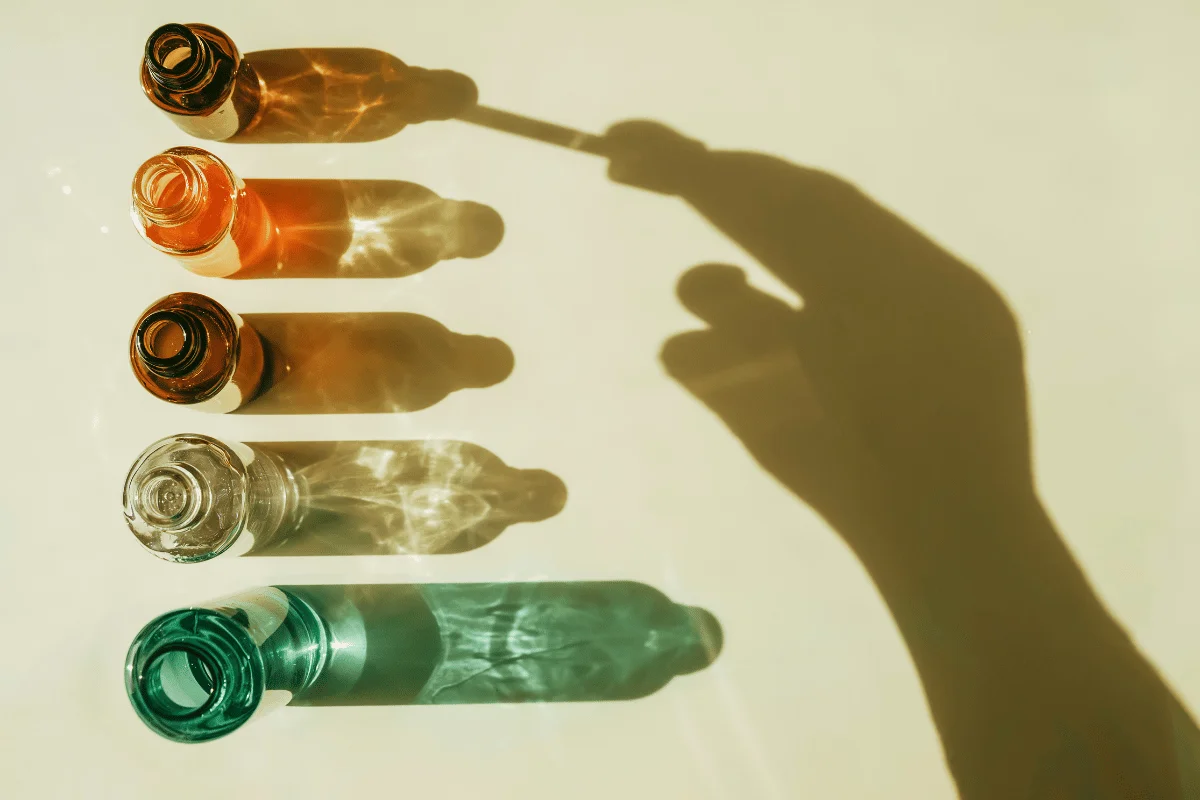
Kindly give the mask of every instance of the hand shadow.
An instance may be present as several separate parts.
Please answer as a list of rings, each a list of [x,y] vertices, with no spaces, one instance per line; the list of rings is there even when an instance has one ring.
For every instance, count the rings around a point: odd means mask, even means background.
[[[258,110],[244,129],[227,141],[235,143],[304,143],[369,142],[391,137],[409,124],[451,118],[476,102],[478,92],[471,78],[448,70],[431,70],[409,66],[386,52],[364,48],[304,48],[258,51],[245,54],[243,63],[258,76]]]
[[[488,544],[512,524],[545,520],[562,511],[568,492],[560,478],[543,469],[514,469],[484,447],[461,441],[423,440],[417,441],[301,442],[253,443],[254,448],[278,457],[291,473],[299,487],[299,520],[287,529],[257,542],[246,556],[304,556],[462,553]]]
[[[748,286],[742,271],[729,265],[703,265],[682,276],[678,296],[708,327],[669,339],[660,355],[668,372],[716,414],[764,468],[826,518],[863,562],[891,610],[917,666],[951,771],[964,798],[1063,797],[1180,797],[1183,768],[1200,754],[1195,724],[1093,591],[1042,507],[1034,487],[1022,347],[1016,319],[999,293],[982,276],[851,185],[831,175],[761,154],[713,151],[658,124],[634,121],[615,126],[602,140],[613,180],[680,197],[803,298],[800,308]]]
[[[458,389],[488,387],[506,379],[515,364],[510,348],[499,339],[454,333],[432,319],[410,313],[299,313],[295,314],[245,314],[242,319],[262,336],[267,364],[262,387],[254,400],[233,413],[256,414],[387,413],[419,410],[431,406]]]
[[[265,256],[231,276],[236,279],[282,278],[391,278],[416,274],[445,259],[482,257],[493,251],[503,238],[504,226],[499,214],[486,205],[465,201],[446,200],[419,184],[382,180],[286,180],[246,179],[246,188],[260,198],[274,228],[274,242]]]

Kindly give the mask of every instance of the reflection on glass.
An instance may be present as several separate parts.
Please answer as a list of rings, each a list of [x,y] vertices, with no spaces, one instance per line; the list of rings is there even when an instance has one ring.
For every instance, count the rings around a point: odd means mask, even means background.
[[[269,364],[261,394],[239,413],[256,414],[387,413],[417,410],[432,406],[456,390],[491,386],[507,378],[514,365],[513,353],[501,339],[455,333],[428,317],[404,313],[302,313],[294,314],[247,314],[244,319],[263,336]]]
[[[262,384],[265,364],[263,344],[254,327],[206,296],[193,293],[176,293],[160,299],[143,313],[136,324],[130,340],[130,360],[135,375],[144,388],[156,397],[172,403],[191,405],[195,409],[220,413],[232,411],[252,399]]]
[[[239,142],[274,143],[375,141],[393,135],[409,124],[452,118],[475,102],[478,91],[469,77],[447,70],[431,70],[410,66],[386,52],[362,48],[307,48],[250,52],[244,58],[257,74],[261,87],[258,115],[232,140]]]
[[[271,260],[259,259],[255,267],[244,269],[231,277],[244,278],[370,278],[399,277],[419,273],[440,261],[456,258],[478,258],[495,250],[504,233],[503,220],[492,208],[478,203],[445,199],[421,185],[400,181],[368,180],[272,180],[248,179],[247,190],[260,198],[273,224],[277,243]]]
[[[489,543],[513,523],[543,520],[561,511],[567,492],[561,480],[545,470],[516,470],[482,447],[464,442],[439,440],[415,441],[252,443],[224,442],[197,434],[180,434],[154,443],[137,459],[126,479],[123,509],[128,526],[146,550],[168,560],[184,563],[204,561],[222,554],[279,556],[418,554],[463,552]]]
[[[260,82],[251,65],[243,61],[232,39],[215,27],[199,24],[166,24],[155,30],[147,40],[141,71],[141,83],[146,96],[184,131],[199,138],[214,140],[226,140],[251,122],[259,108]]]
[[[174,258],[193,273],[213,277],[224,277],[261,263],[273,265],[277,262],[274,224],[258,195],[233,173],[225,163],[207,151],[192,147],[175,147],[146,161],[138,170],[133,181],[131,215],[136,229],[149,244]]]
[[[652,587],[631,582],[268,586],[161,616],[142,629],[131,646],[126,663],[126,689],[137,712],[151,729],[174,741],[200,742],[226,735],[260,712],[285,704],[319,706],[550,702],[629,700],[653,694],[674,677],[706,668],[719,654],[723,638],[718,620],[704,609],[676,604]]]

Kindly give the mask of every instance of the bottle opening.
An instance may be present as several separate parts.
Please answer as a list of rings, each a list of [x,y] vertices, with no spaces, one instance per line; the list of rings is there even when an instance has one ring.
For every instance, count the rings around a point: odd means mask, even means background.
[[[187,336],[186,329],[175,320],[162,320],[157,322],[149,328],[145,336],[147,352],[157,358],[164,359],[170,359],[176,357],[184,348]]]
[[[169,71],[181,65],[181,63],[193,55],[193,49],[186,38],[174,32],[169,32],[159,37],[154,46],[155,52],[155,59],[159,66]]]
[[[252,488],[245,462],[234,450],[218,440],[194,434],[181,434],[156,442],[144,451],[131,468],[126,478],[122,499],[125,520],[140,544],[156,556],[178,563],[195,563],[213,558],[227,551],[246,533],[246,543],[252,543],[259,528],[254,524],[248,532]]]
[[[256,645],[246,628],[227,615],[206,607],[170,612],[149,623],[136,637],[128,653],[125,668],[125,686],[129,698],[140,718],[157,733],[173,741],[198,742],[218,738],[239,727],[251,718],[263,698],[265,675],[263,662]]]
[[[180,377],[188,373],[201,361],[207,342],[207,338],[203,324],[190,315],[175,311],[165,310],[146,315],[135,332],[135,352],[149,370],[164,377]]]
[[[134,179],[133,198],[137,212],[149,222],[164,227],[175,227],[190,221],[202,207],[207,193],[207,185],[203,172],[185,156],[165,153],[148,160],[140,167]]]
[[[142,691],[150,711],[167,718],[176,719],[199,714],[212,702],[222,681],[220,669],[216,663],[198,651],[186,647],[170,646],[156,653],[150,660],[142,676]]]
[[[156,470],[147,475],[137,496],[138,506],[142,516],[154,524],[174,529],[183,528],[195,521],[201,510],[204,493],[197,476],[183,464],[173,464]]]
[[[199,39],[188,26],[180,24],[167,24],[154,31],[147,41],[145,56],[150,73],[155,80],[164,85],[177,90],[186,89],[188,82],[196,79],[203,70],[204,49]]]

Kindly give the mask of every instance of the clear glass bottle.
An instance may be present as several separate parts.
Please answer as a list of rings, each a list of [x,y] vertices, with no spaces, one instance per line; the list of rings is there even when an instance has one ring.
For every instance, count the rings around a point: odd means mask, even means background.
[[[182,742],[204,742],[225,735],[266,710],[287,704],[317,706],[548,702],[631,700],[654,693],[675,677],[709,666],[722,648],[722,629],[714,616],[703,609],[676,604],[652,587],[632,582],[583,582],[313,586],[265,587],[160,616],[140,631],[129,650],[125,670],[126,689],[136,711],[148,726],[166,738]]]
[[[209,25],[172,23],[159,27],[148,38],[140,71],[141,84],[147,97],[185,132],[196,137],[211,140],[226,140],[249,125],[258,113],[262,91],[261,81],[251,66],[243,60],[235,44],[225,33]]]
[[[302,556],[460,553],[487,544],[513,523],[540,521],[558,513],[566,502],[566,487],[558,477],[544,470],[512,468],[481,446],[446,440],[249,443],[222,441],[197,434],[182,434],[157,441],[140,455],[127,475],[124,492],[125,520],[140,543],[158,557],[190,564],[223,555]]]
[[[200,410],[223,413],[235,410],[253,398],[262,384],[265,362],[263,344],[257,333],[240,318],[206,296],[194,293],[178,293],[162,298],[143,312],[134,329],[130,343],[130,359],[135,376],[150,393],[168,402],[190,405]]]
[[[227,277],[245,268],[267,266],[277,247],[277,233],[269,214],[261,199],[221,160],[205,150],[192,147],[175,147],[149,159],[136,172],[132,186],[131,218],[140,235],[156,249],[171,256],[192,272],[209,277]]]
[[[293,528],[302,512],[296,479],[283,461],[271,454],[240,443],[226,443],[200,434],[182,434],[159,440],[144,451],[128,473],[122,498],[126,523],[142,545],[153,554],[170,561],[188,563],[204,561],[226,552],[241,554],[280,531]]]

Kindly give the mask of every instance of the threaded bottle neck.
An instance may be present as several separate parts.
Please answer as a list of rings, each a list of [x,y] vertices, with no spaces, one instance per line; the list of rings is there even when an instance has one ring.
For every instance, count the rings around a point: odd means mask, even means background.
[[[136,211],[146,222],[163,227],[177,227],[191,221],[202,210],[208,194],[208,182],[202,170],[185,155],[168,151],[146,161],[138,170],[133,181],[133,202]]]
[[[251,717],[262,699],[264,688],[264,672],[257,645],[245,628],[226,615],[207,608],[181,610],[164,615],[143,628],[131,647],[126,662],[126,690],[135,709],[144,722],[163,737],[180,742],[200,742],[220,737],[241,726]]]
[[[158,310],[146,315],[139,323],[134,336],[135,353],[150,372],[165,378],[178,378],[192,372],[202,359],[208,343],[205,326],[196,313],[184,308]]]
[[[186,25],[173,23],[159,27],[148,38],[145,50],[145,61],[148,73],[153,81],[171,91],[180,92],[194,91],[204,87],[213,79],[216,69],[216,60],[208,44]]]

